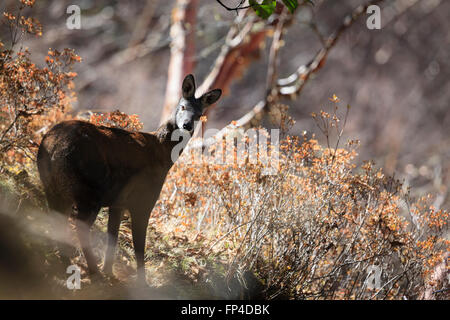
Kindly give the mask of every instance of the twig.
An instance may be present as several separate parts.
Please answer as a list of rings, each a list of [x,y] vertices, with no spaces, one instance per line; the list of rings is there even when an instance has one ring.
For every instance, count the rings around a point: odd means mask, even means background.
[[[151,22],[157,7],[159,4],[159,0],[148,0],[140,15],[136,23],[132,33],[131,38],[128,44],[128,47],[133,47],[142,42],[146,35],[149,26]]]
[[[281,42],[286,20],[286,15],[283,11],[284,7],[283,6],[280,16],[279,21],[276,26],[273,38],[271,47],[269,53],[269,58],[267,75],[266,84],[266,100],[272,95],[272,89],[276,83],[278,60],[277,61],[279,51],[281,47]]]
[[[364,5],[359,6],[346,16],[341,25],[328,39],[324,48],[320,50],[310,62],[305,65],[300,66],[296,71],[288,77],[276,80],[276,86],[270,90],[274,99],[284,96],[291,97],[295,94],[299,94],[312,74],[316,73],[324,64],[327,56],[339,39],[342,34],[363,14],[364,14],[369,6],[383,2],[385,0],[373,0]],[[192,140],[188,145],[186,149],[202,147],[207,148],[219,140],[230,131],[240,128],[246,129],[258,125],[268,110],[267,98],[258,102],[253,109],[240,118],[218,132],[215,136],[205,140]],[[205,80],[201,90],[205,90],[205,87],[209,87],[212,81]]]
[[[367,4],[358,6],[352,13],[346,16],[338,29],[326,40],[325,45],[315,56],[310,62],[305,65],[300,66],[294,73],[287,77],[278,80],[277,85],[278,94],[281,96],[286,96],[291,97],[300,93],[311,75],[315,73],[322,68],[329,53],[336,44],[339,39],[346,30],[353,25],[355,21],[357,21],[360,16],[364,14],[369,6],[381,3],[385,0],[371,0]]]
[[[8,127],[3,133],[0,139],[0,145],[3,142],[4,138],[6,135],[12,128],[16,123],[18,121],[19,117],[23,115],[24,112],[23,111],[19,111],[16,115],[14,119]]]
[[[245,0],[240,0],[240,2],[237,6],[233,8],[226,5],[220,0],[216,0],[222,7],[229,11],[236,11],[236,13],[240,10],[246,9],[252,7],[251,5],[243,6]]]

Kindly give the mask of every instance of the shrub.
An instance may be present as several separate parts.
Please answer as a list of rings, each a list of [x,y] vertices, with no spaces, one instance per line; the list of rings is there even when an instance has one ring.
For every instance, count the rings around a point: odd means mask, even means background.
[[[3,17],[11,32],[12,37],[10,47],[0,41],[0,161],[19,168],[26,163],[30,164],[34,158],[37,148],[44,132],[50,125],[67,117],[66,111],[70,108],[70,103],[75,97],[73,90],[73,80],[76,75],[72,70],[73,64],[81,60],[71,49],[65,49],[61,52],[49,49],[45,62],[46,67],[39,67],[31,61],[30,53],[27,48],[15,48],[22,35],[26,33],[38,36],[42,35],[42,28],[36,19],[22,15],[25,9],[33,6],[34,1],[21,1],[15,13],[4,13]]]
[[[169,175],[154,214],[161,223],[173,226],[174,233],[200,236],[209,239],[206,253],[221,258],[228,266],[227,276],[229,280],[251,269],[263,281],[266,298],[286,297],[304,299],[411,299],[423,297],[424,289],[431,286],[436,293],[448,286],[448,279],[432,280],[433,270],[448,250],[449,242],[441,237],[447,226],[448,212],[427,206],[429,198],[424,198],[413,204],[399,181],[387,176],[370,161],[357,168],[355,164],[357,142],[351,141],[343,148],[337,148],[342,132],[335,108],[334,115],[323,112],[314,116],[327,139],[327,147],[321,147],[315,139],[288,136],[281,144],[280,166],[276,175],[263,176],[264,165],[246,163],[242,168],[236,164],[214,165],[207,158],[202,165],[194,166],[182,161],[176,163]],[[330,139],[335,129],[337,144],[332,148]],[[379,286],[371,286],[371,278],[379,276]]]
[[[111,127],[119,128],[132,131],[138,131],[142,130],[143,126],[142,122],[140,122],[138,115],[128,115],[118,110],[112,112],[98,113],[90,113],[89,117],[87,120],[92,123],[96,125],[103,125]]]

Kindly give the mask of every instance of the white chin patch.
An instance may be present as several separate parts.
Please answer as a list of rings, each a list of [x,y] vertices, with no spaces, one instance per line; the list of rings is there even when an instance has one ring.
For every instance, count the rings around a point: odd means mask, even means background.
[[[190,135],[192,135],[192,134],[194,130],[193,129],[190,131],[183,128],[182,129],[178,129],[180,130],[184,133],[186,133]]]

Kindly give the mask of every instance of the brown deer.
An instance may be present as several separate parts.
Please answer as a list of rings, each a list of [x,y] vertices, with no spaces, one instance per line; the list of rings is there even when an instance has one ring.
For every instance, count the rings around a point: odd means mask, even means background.
[[[62,122],[54,126],[44,137],[39,148],[37,159],[38,168],[50,209],[66,214],[74,212],[78,237],[91,275],[98,272],[96,260],[91,250],[89,236],[91,227],[101,207],[109,207],[109,214],[107,230],[109,235],[104,267],[105,273],[111,274],[121,217],[124,210],[128,210],[131,216],[133,241],[137,265],[138,282],[145,283],[144,251],[147,227],[150,214],[158,198],[168,172],[173,164],[172,149],[180,141],[172,141],[172,133],[178,130],[192,135],[195,121],[199,120],[206,107],[216,102],[221,97],[221,89],[216,89],[208,92],[199,98],[195,98],[195,82],[192,75],[187,75],[182,84],[182,96],[170,119],[159,127],[157,131],[149,133],[128,131],[120,129],[94,125],[87,122],[75,120]]]

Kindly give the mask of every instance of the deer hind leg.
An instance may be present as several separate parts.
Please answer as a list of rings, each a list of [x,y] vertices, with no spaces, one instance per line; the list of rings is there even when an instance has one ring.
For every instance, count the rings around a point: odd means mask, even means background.
[[[121,218],[123,210],[122,208],[118,207],[111,206],[109,209],[108,225],[107,234],[108,232],[107,248],[105,256],[104,271],[106,274],[113,275],[112,271],[116,246],[117,244],[118,234],[120,226]]]
[[[135,253],[136,257],[137,269],[137,280],[138,284],[142,285],[146,285],[145,268],[144,257],[145,253],[146,233],[151,209],[133,209],[135,210],[130,210],[132,223],[132,235]]]
[[[76,228],[80,244],[85,258],[87,262],[89,273],[92,275],[98,273],[97,260],[92,251],[90,240],[90,229],[95,220],[97,215],[100,208],[96,210],[82,210],[81,211],[79,207],[78,212],[76,219]]]

